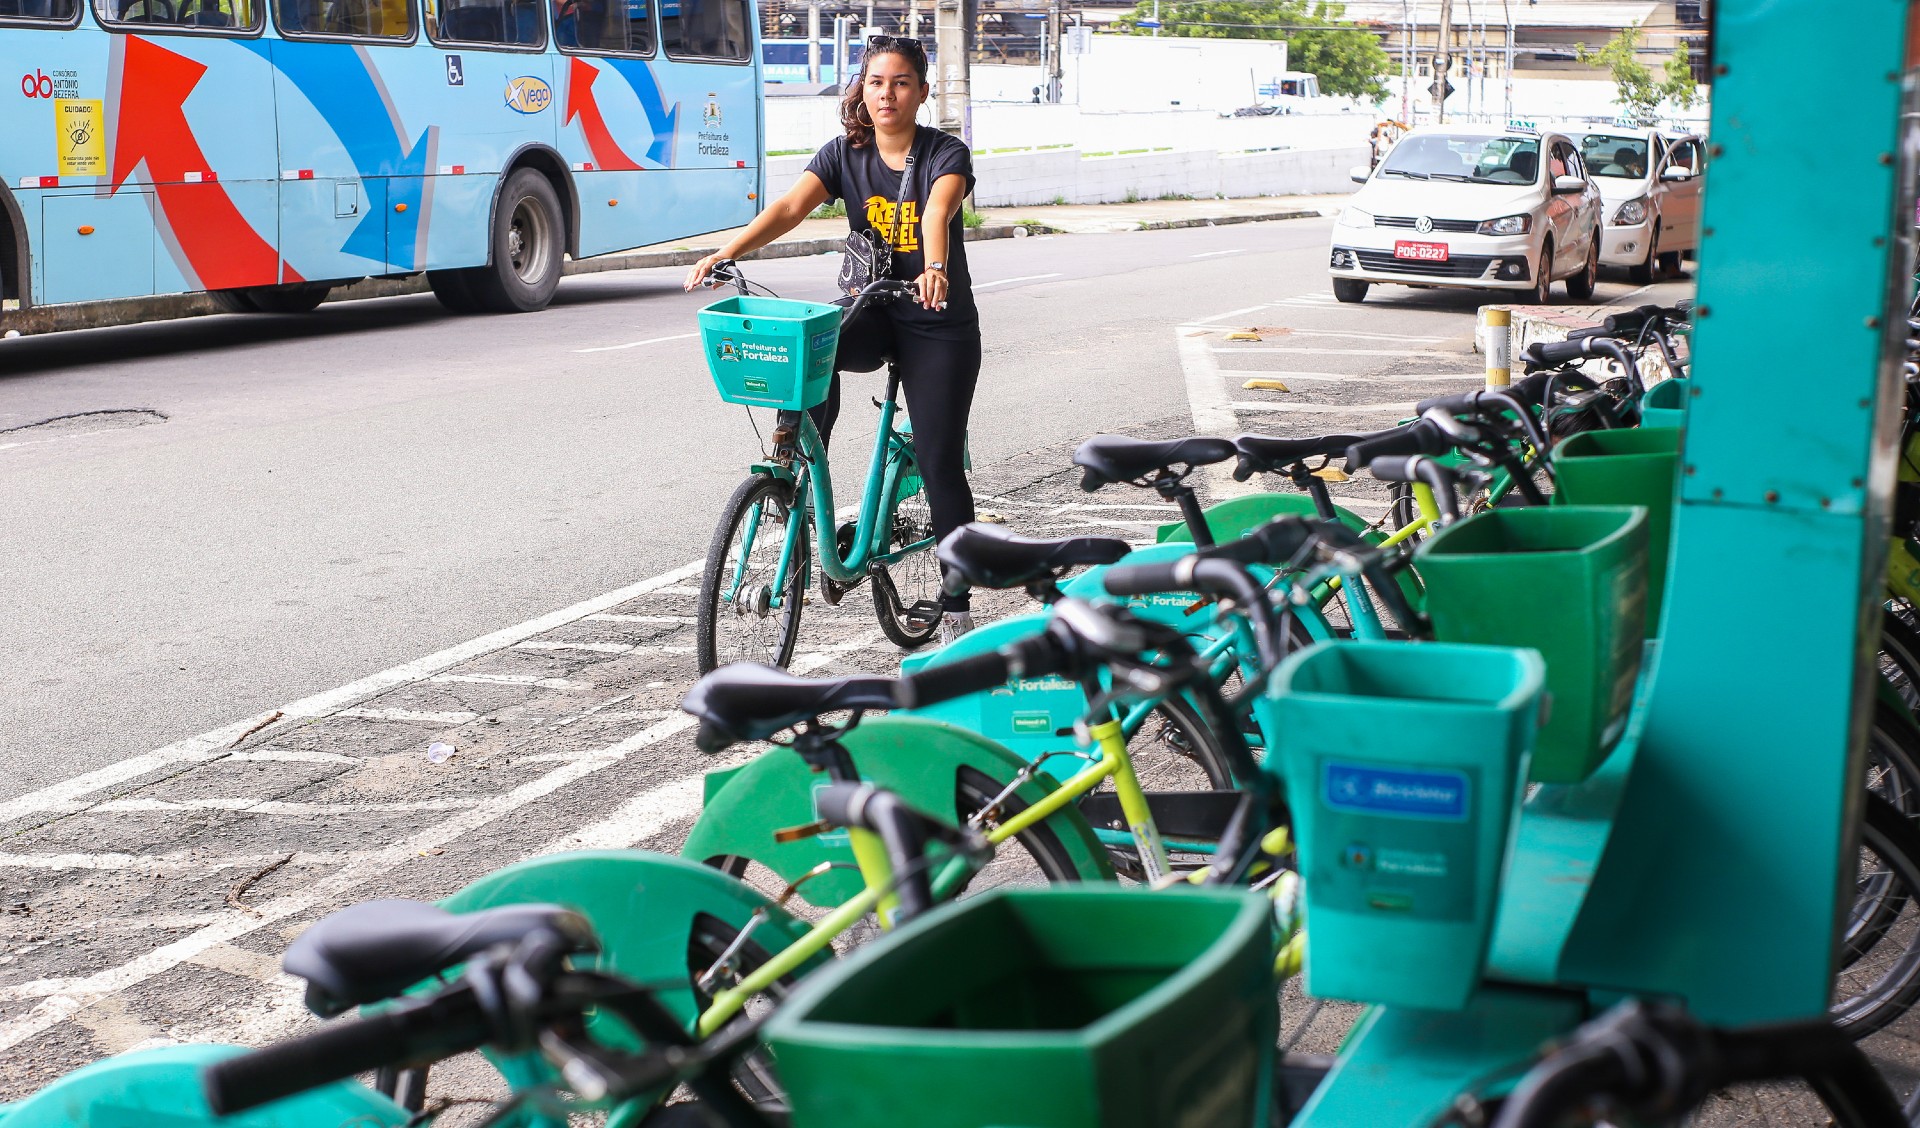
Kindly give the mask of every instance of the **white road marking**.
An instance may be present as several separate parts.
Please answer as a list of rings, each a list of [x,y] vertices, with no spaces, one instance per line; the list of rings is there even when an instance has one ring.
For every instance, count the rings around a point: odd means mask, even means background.
[[[1247,345],[1216,346],[1211,349],[1215,353],[1238,354],[1253,354],[1332,355],[1452,359],[1458,361],[1466,358],[1461,353],[1422,349],[1364,349],[1301,347],[1267,347]]]
[[[584,354],[626,350],[648,345],[698,337],[698,332],[693,332],[653,338],[616,345],[593,347],[573,350],[577,353]]]
[[[646,594],[671,590],[673,585],[700,572],[703,563],[696,561],[659,575],[389,669],[359,680],[235,722],[0,803],[0,823],[39,811],[61,810],[74,800],[175,764],[205,762],[223,758],[228,746],[244,735],[330,714],[397,687],[415,682],[451,667]],[[276,713],[282,714],[280,721],[263,726]]]
[[[616,643],[535,641],[525,641],[514,644],[514,649],[537,651],[583,651],[613,654],[626,654],[635,649],[634,644]]]
[[[1415,406],[1414,402],[1363,404],[1315,404],[1279,402],[1237,401],[1231,405],[1236,411],[1324,414],[1357,413],[1389,413],[1405,415],[1412,414]]]
[[[1305,372],[1278,369],[1274,370],[1222,370],[1220,375],[1228,381],[1242,381],[1250,379],[1277,378],[1284,382],[1289,380],[1324,381],[1357,381],[1375,383],[1457,381],[1484,381],[1484,372],[1395,374],[1387,373],[1369,374],[1353,373]]]
[[[982,282],[974,282],[972,287],[976,290],[993,286],[1011,284],[1020,282],[1042,280],[1063,277],[1060,272],[1025,276]]]
[[[1285,335],[1289,337],[1330,337],[1354,339],[1383,340],[1414,342],[1439,342],[1448,339],[1442,336],[1418,335],[1355,331],[1315,329],[1290,328]]]
[[[155,874],[186,873],[208,873],[244,867],[254,868],[280,860],[285,853],[222,855],[211,857],[198,857],[188,852],[160,855],[134,855],[122,853],[22,854],[0,854],[0,869],[83,870],[113,871],[132,870]],[[287,865],[339,865],[363,856],[362,852],[325,852],[321,853],[296,853]]]
[[[1240,432],[1240,425],[1220,374],[1220,369],[1207,342],[1209,336],[1176,331],[1176,346],[1185,379],[1190,409],[1196,433],[1230,438]],[[1232,480],[1230,463],[1207,467],[1206,472],[1213,496],[1222,499],[1251,492],[1252,487]]]
[[[1192,258],[1200,258],[1213,257],[1244,253],[1245,248],[1236,248],[1196,254],[1189,256]]]
[[[1176,327],[1181,329],[1196,328],[1212,328],[1217,322],[1269,308],[1271,303],[1267,303],[1234,310],[1204,318],[1197,319]]]
[[[239,798],[208,798],[173,801],[150,798],[134,798],[101,802],[84,809],[106,812],[140,812],[206,810],[222,810],[250,813],[288,815],[348,815],[366,813],[458,810],[476,806],[476,800],[451,798],[390,802],[358,802],[324,803],[278,801],[243,797]]]
[[[559,678],[548,678],[535,675],[497,674],[448,674],[435,675],[427,680],[434,683],[463,683],[534,687],[558,690],[565,690],[589,688],[591,683]]]
[[[1390,503],[1379,498],[1332,494],[1331,499],[1339,506],[1357,511],[1364,510],[1383,513],[1390,508]]]
[[[253,913],[232,912],[221,921],[124,963],[84,976],[24,983],[0,989],[0,998],[42,998],[26,1015],[0,1024],[0,1052],[49,1029],[94,1001],[149,980],[210,949],[341,897],[374,879],[389,876],[394,868],[425,850],[441,847],[618,761],[625,756],[692,727],[693,717],[683,716],[664,721],[605,750],[602,755],[564,765],[509,792],[481,801],[471,808],[304,884],[294,891],[255,905]]]
[[[333,715],[339,717],[347,717],[380,721],[430,723],[444,725],[462,725],[477,719],[479,714],[468,711],[424,711],[395,708],[356,708],[343,709]]]
[[[603,613],[586,616],[588,621],[635,623],[646,624],[693,624],[696,620],[696,616],[684,615],[647,615],[607,614]]]

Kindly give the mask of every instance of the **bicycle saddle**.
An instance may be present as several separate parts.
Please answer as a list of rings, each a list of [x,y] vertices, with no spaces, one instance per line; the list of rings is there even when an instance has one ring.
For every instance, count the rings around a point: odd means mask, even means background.
[[[736,742],[767,739],[780,731],[827,712],[852,709],[891,709],[897,707],[894,678],[867,675],[830,679],[803,678],[774,667],[752,662],[735,662],[707,674],[693,686],[681,703],[681,708],[702,722],[696,742],[703,751],[717,752]]]
[[[993,589],[1016,588],[1048,577],[1069,566],[1112,564],[1132,550],[1123,539],[1091,536],[1048,539],[1019,536],[993,524],[975,523],[959,527],[936,547],[938,559],[972,586]]]
[[[1099,435],[1085,441],[1074,453],[1073,462],[1083,468],[1082,488],[1090,493],[1107,484],[1135,481],[1154,472],[1178,466],[1194,467],[1226,461],[1236,453],[1232,442],[1223,438],[1200,436],[1171,440],[1144,440],[1112,435]]]
[[[1370,436],[1366,435],[1332,435],[1302,438],[1285,438],[1249,433],[1235,438],[1232,443],[1242,458],[1260,464],[1262,469],[1283,469],[1310,458],[1320,457],[1327,458],[1342,456],[1348,447]]]
[[[574,911],[552,904],[512,905],[461,915],[420,901],[388,899],[360,903],[327,915],[299,936],[287,949],[281,965],[286,972],[307,981],[306,1004],[315,1014],[329,1018],[355,1006],[395,997],[416,983],[500,944],[511,944],[539,931],[550,931],[569,943],[571,951],[595,951],[599,946],[587,921]]]

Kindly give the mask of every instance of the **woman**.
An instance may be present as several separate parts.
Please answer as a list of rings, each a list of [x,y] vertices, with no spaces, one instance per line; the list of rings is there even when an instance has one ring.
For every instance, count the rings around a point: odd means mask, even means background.
[[[841,120],[846,134],[824,145],[790,191],[762,211],[742,233],[692,267],[685,283],[690,291],[722,260],[739,258],[774,241],[831,199],[843,199],[852,231],[876,231],[892,248],[891,277],[914,280],[917,297],[871,307],[842,329],[829,398],[811,414],[824,443],[839,411],[840,371],[875,371],[890,355],[899,365],[934,534],[941,538],[976,515],[964,468],[966,428],[982,357],[981,337],[964,250],[961,205],[974,183],[969,149],[960,139],[916,124],[916,114],[929,95],[926,54],[918,40],[878,36],[869,40],[859,81],[842,97]],[[966,596],[944,596],[940,635],[944,643],[973,628]],[[902,192],[902,177],[909,155],[914,159]]]

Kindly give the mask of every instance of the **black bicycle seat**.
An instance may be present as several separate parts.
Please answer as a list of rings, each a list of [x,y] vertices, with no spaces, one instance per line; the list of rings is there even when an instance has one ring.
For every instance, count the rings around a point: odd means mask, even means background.
[[[302,933],[288,948],[282,960],[284,971],[307,981],[306,1003],[312,1012],[327,1018],[359,1005],[392,998],[421,981],[497,945],[514,943],[535,932],[550,931],[568,943],[571,951],[594,951],[599,947],[588,922],[576,912],[553,904],[510,905],[468,914],[456,914],[425,902],[390,898],[357,904],[330,914]]]
[[[752,662],[735,662],[707,674],[693,686],[681,703],[681,709],[702,721],[697,743],[703,751],[715,752],[740,741],[766,740],[780,731],[827,712],[854,709],[891,709],[897,707],[894,679],[869,675],[829,679],[803,678],[774,667]]]
[[[1232,443],[1244,458],[1263,464],[1264,468],[1279,469],[1289,467],[1309,458],[1330,458],[1342,456],[1348,447],[1370,436],[1344,434],[1302,438],[1285,438],[1249,433],[1237,437]]]
[[[1131,552],[1131,546],[1117,538],[1092,536],[1049,539],[1019,536],[993,524],[975,523],[959,527],[936,547],[938,559],[972,586],[991,589],[1015,588],[1049,577],[1069,566],[1112,564]]]
[[[1107,484],[1135,481],[1155,472],[1183,466],[1188,468],[1219,463],[1235,456],[1233,442],[1223,438],[1202,436],[1171,440],[1144,440],[1112,435],[1098,435],[1085,441],[1075,452],[1073,462],[1084,469],[1082,487],[1090,493]]]

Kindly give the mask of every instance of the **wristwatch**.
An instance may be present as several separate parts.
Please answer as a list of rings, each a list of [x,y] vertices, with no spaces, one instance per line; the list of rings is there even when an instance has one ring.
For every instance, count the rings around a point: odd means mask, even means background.
[[[946,264],[943,262],[931,262],[925,265],[927,270],[933,270],[946,271]]]

